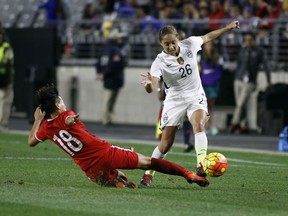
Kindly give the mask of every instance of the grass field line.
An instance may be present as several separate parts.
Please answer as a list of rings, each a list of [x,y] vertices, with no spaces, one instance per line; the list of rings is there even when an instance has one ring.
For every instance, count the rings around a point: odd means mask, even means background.
[[[216,149],[219,150],[231,151],[238,152],[248,152],[265,154],[272,155],[288,155],[288,152],[283,152],[267,150],[257,149],[249,149],[233,147],[215,146],[210,146],[208,142],[208,150],[212,150],[211,151]],[[132,139],[110,139],[106,137],[107,138],[103,137],[105,138],[100,138],[102,139],[112,143],[120,143],[135,144],[154,145],[155,147],[161,142],[159,141],[144,140]],[[173,146],[182,147],[184,146],[184,144],[175,142],[173,145]]]
[[[62,157],[53,158],[49,157],[18,157],[7,156],[3,157],[0,157],[0,160],[27,160],[46,161],[69,161],[73,159]],[[238,163],[242,163],[258,165],[269,166],[273,166],[280,167],[278,166],[284,167],[288,167],[287,164],[272,163],[266,162],[261,162],[245,160],[238,159],[232,158],[228,158],[227,157],[228,161],[232,161]],[[197,156],[194,154],[190,154],[178,152],[170,152],[168,153],[172,155],[189,156]]]
[[[272,163],[266,162],[261,162],[245,160],[238,159],[232,158],[227,158],[229,162],[230,161],[231,161],[239,163],[254,164],[258,165],[271,166],[279,166],[288,167],[287,164]],[[179,155],[184,156],[190,156],[192,155],[196,157],[196,155],[194,154],[190,154],[178,152],[169,152],[169,154]]]
[[[212,146],[208,144],[208,148],[212,150],[214,149],[225,150],[233,151],[238,152],[244,152],[261,153],[273,155],[288,155],[288,152],[283,152],[267,150],[259,149],[250,149],[238,147],[232,147],[216,146]],[[153,141],[149,140],[124,138],[125,139],[114,138],[108,137],[102,136],[104,137],[99,137],[100,139],[105,140],[111,143],[120,143],[139,144],[144,144],[157,146],[158,145],[160,141],[157,140]],[[15,134],[28,135],[29,131],[14,130],[10,130],[5,133]],[[179,143],[175,142],[173,146],[183,147],[183,143]],[[9,141],[9,143],[13,143],[13,141]],[[19,142],[14,143],[19,145]]]

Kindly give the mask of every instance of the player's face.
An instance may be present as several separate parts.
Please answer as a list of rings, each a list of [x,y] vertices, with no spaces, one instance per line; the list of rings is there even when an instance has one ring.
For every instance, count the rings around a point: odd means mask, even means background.
[[[66,111],[66,105],[65,105],[63,100],[59,95],[59,101],[57,102],[57,106],[60,111]]]
[[[177,56],[179,52],[179,48],[178,43],[179,41],[177,37],[175,36],[177,35],[172,34],[168,34],[164,36],[160,44],[161,44],[161,45],[165,52],[171,55],[176,56]]]

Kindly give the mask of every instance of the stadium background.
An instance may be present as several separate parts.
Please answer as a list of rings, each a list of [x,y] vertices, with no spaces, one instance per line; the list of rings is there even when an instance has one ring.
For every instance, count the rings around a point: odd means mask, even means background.
[[[39,0],[1,0],[1,8],[0,19],[7,33],[15,52],[15,96],[13,110],[13,115],[31,119],[34,109],[33,94],[38,87],[47,82],[56,82],[61,93],[68,106],[81,113],[82,119],[88,121],[100,121],[102,113],[102,84],[96,81],[95,64],[98,53],[106,39],[101,33],[100,28],[103,23],[103,17],[91,20],[82,20],[82,12],[87,1],[68,0],[71,15],[68,21],[58,22],[51,26],[47,27],[45,19],[45,11],[38,9]],[[136,27],[141,20],[130,17],[121,17],[113,20],[113,27],[117,28],[126,33],[128,60],[128,66],[126,70],[125,86],[120,95],[116,108],[115,117],[116,123],[122,123],[142,125],[154,125],[160,107],[156,95],[152,96],[145,93],[140,83],[140,73],[148,71],[149,67],[155,56],[161,49],[158,44],[157,33],[152,29],[146,32],[136,31]],[[222,55],[226,58],[226,69],[221,83],[220,96],[216,103],[215,123],[218,128],[225,130],[231,117],[234,105],[233,92],[233,70],[228,69],[235,67],[235,59],[238,50],[242,43],[242,34],[244,30],[263,31],[259,27],[261,23],[274,22],[273,28],[264,29],[264,33],[257,37],[257,43],[265,48],[269,56],[269,64],[272,70],[272,83],[288,83],[287,68],[287,52],[288,48],[287,35],[287,16],[283,13],[277,19],[265,18],[244,20],[240,23],[250,23],[252,26],[224,35],[217,43]],[[280,103],[262,117],[256,105],[256,110],[250,110],[250,120],[255,130],[260,118],[266,117],[270,127],[275,127],[273,134],[277,134],[287,122],[287,105]],[[161,20],[166,24],[172,24],[184,26],[188,35],[198,35],[201,31],[194,26],[204,26],[212,22],[224,25],[232,19],[228,18],[212,20],[170,19]],[[251,100],[251,104],[259,103],[259,92],[264,91],[266,85],[264,76],[261,72],[258,78],[259,88]],[[92,31],[87,34],[81,27],[83,23],[93,24]],[[152,4],[155,1],[148,1]]]

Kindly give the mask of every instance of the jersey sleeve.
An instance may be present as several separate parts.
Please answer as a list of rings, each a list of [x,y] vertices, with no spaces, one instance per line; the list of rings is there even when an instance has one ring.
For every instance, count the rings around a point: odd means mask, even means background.
[[[61,117],[62,119],[61,123],[62,121],[64,125],[65,124],[66,119],[68,116],[75,115],[75,111],[74,113],[72,110],[68,110],[64,112],[60,115],[60,119]]]
[[[194,47],[194,48],[197,52],[203,48],[201,47],[203,44],[203,39],[199,36],[192,36],[182,41],[183,44],[186,44]]]
[[[160,79],[160,78],[162,74],[161,69],[160,65],[161,67],[161,62],[159,58],[160,57],[157,57],[152,64],[150,70],[151,76],[152,76],[156,77]]]

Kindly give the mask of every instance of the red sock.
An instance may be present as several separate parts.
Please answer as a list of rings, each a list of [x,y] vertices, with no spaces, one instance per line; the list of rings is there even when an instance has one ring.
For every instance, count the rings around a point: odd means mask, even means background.
[[[151,161],[151,169],[165,174],[175,175],[179,176],[183,176],[186,171],[187,173],[187,170],[181,166],[177,164],[173,163],[169,161],[155,158],[152,158]]]

